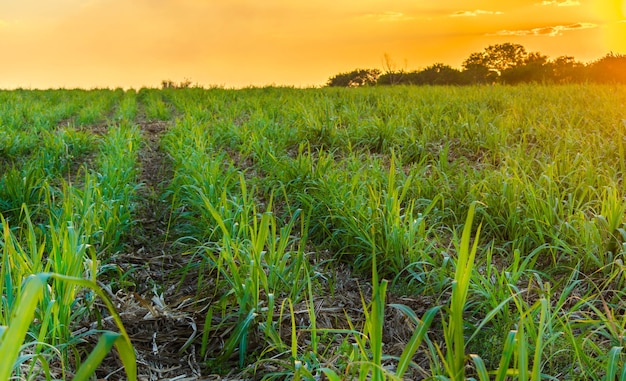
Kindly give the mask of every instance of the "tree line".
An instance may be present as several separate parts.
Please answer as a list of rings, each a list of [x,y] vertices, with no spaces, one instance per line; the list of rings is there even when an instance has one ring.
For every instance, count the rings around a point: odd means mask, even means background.
[[[626,83],[626,55],[611,53],[595,61],[585,64],[570,56],[562,56],[552,59],[538,52],[528,52],[521,44],[504,43],[489,46],[482,51],[473,53],[462,63],[462,69],[457,69],[442,63],[436,63],[421,70],[414,71],[396,70],[389,64],[384,72],[379,69],[358,69],[336,75],[328,79],[327,86],[352,87],[372,85],[463,85],[500,83],[507,84],[532,83],[552,83],[557,84],[591,82],[606,83]],[[388,56],[385,57],[389,63]]]

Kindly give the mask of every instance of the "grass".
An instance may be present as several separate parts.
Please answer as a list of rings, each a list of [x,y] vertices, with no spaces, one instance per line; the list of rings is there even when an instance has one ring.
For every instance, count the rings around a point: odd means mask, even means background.
[[[178,287],[193,287],[195,315],[201,323],[179,353],[195,348],[204,372],[225,374],[234,367],[242,378],[289,379],[520,379],[626,379],[624,306],[626,220],[626,196],[623,179],[623,147],[625,87],[621,86],[578,85],[556,86],[527,85],[512,87],[398,87],[343,89],[256,88],[237,90],[188,88],[159,90],[25,91],[0,92],[0,170],[0,213],[2,217],[1,346],[10,360],[0,374],[35,379],[60,358],[68,373],[86,379],[116,345],[130,377],[135,373],[128,336],[118,318],[117,333],[88,332],[101,340],[86,350],[74,332],[79,321],[96,319],[95,301],[107,298],[96,283],[117,281],[102,276],[105,266],[123,250],[132,250],[131,236],[143,232],[137,205],[141,204],[140,164],[144,143],[141,123],[168,125],[159,142],[172,171],[157,199],[170,210],[167,234],[185,266],[168,277]],[[399,301],[418,299],[412,308]]]
[[[26,235],[23,240],[29,247],[22,247],[10,229],[6,220],[1,219],[4,229],[2,249],[3,266],[2,271],[3,284],[1,288],[6,297],[1,316],[3,327],[0,343],[0,354],[4,360],[0,366],[0,379],[8,379],[13,372],[19,372],[19,368],[15,369],[17,359],[23,349],[22,343],[29,332],[35,339],[35,355],[50,359],[54,353],[47,353],[48,344],[60,348],[63,362],[69,352],[66,345],[71,342],[71,324],[77,300],[77,287],[90,289],[105,302],[121,333],[104,332],[99,343],[78,369],[73,379],[80,380],[88,380],[106,354],[116,345],[130,380],[136,379],[135,355],[129,337],[125,331],[121,321],[108,297],[96,283],[95,279],[83,279],[85,244],[79,245],[80,237],[70,225],[61,225],[56,229],[50,229],[52,250],[48,262],[42,259],[44,248],[29,220]],[[21,286],[20,280],[30,273]],[[52,285],[48,284],[49,280],[53,280]],[[86,334],[95,334],[95,330]],[[51,270],[56,272],[42,272]]]
[[[0,379],[8,379],[10,375],[35,379],[40,371],[49,379],[52,371],[50,364],[62,364],[63,379],[74,373],[74,379],[90,379],[98,366],[115,345],[130,379],[136,379],[135,353],[121,321],[108,297],[97,283],[96,277],[100,272],[99,263],[112,251],[119,249],[120,236],[129,230],[135,179],[136,157],[132,155],[132,127],[112,128],[111,133],[100,142],[94,135],[63,123],[62,119],[73,115],[50,112],[38,115],[39,106],[77,94],[61,92],[25,92],[18,107],[32,105],[32,125],[14,126],[28,133],[37,142],[38,150],[25,150],[11,158],[10,169],[2,174],[2,182],[0,219],[3,233],[0,243],[2,262],[2,300],[0,322],[5,328],[0,344],[4,359]],[[115,321],[119,332],[104,332],[90,329],[78,336],[75,332],[77,323],[92,315],[94,303],[101,300]],[[100,336],[98,344],[83,354],[76,347],[89,336]],[[93,161],[99,168],[86,167],[86,156],[99,156]],[[111,92],[83,94],[109,100]],[[99,113],[106,112],[106,107],[99,105]],[[75,100],[86,102],[84,95]],[[16,133],[9,128],[7,134]],[[126,135],[120,131],[131,130]]]

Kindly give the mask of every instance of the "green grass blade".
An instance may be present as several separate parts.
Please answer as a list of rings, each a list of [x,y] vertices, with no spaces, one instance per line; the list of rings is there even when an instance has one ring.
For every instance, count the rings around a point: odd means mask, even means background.
[[[481,331],[483,327],[502,311],[503,307],[507,306],[514,297],[515,296],[511,296],[505,299],[494,308],[482,319],[480,323],[476,328],[474,332],[467,341],[468,343],[474,339]]]
[[[127,376],[129,381],[135,381],[137,378],[137,368],[136,357],[134,349],[129,339],[121,335],[115,342],[115,346],[117,350],[119,356],[126,371]]]
[[[120,334],[112,332],[104,332],[98,341],[96,346],[77,371],[74,378],[74,381],[87,381],[95,372],[97,368],[121,336]]]
[[[297,359],[298,353],[298,349],[297,334],[295,314],[292,301],[291,299],[288,299],[289,305],[291,325],[291,352],[292,358],[293,360]]]
[[[453,380],[464,380],[465,345],[463,314],[469,288],[470,278],[472,273],[481,227],[479,226],[475,235],[473,245],[470,250],[470,243],[472,232],[472,224],[475,212],[476,203],[472,203],[468,211],[461,239],[461,243],[459,248],[454,281],[452,287],[452,295],[450,309],[450,320],[447,335],[452,346],[447,348],[448,364],[452,373],[450,375]]]
[[[200,353],[203,358],[205,356],[208,343],[209,334],[211,330],[212,324],[213,312],[213,308],[209,308],[206,315],[205,320],[202,337]]]
[[[535,353],[533,359],[533,365],[531,377],[532,381],[539,381],[541,378],[540,369],[541,371],[541,360],[543,349],[543,334],[546,322],[546,318],[548,313],[549,304],[547,299],[543,298],[540,301],[541,308],[539,326],[537,330],[537,337],[535,345]]]
[[[341,378],[336,372],[331,369],[327,368],[321,368],[320,370],[326,377],[330,381],[341,381]]]
[[[611,380],[615,380],[615,378],[619,368],[619,360],[620,354],[623,348],[621,347],[612,347],[608,354],[608,359],[605,380],[609,381]]]
[[[508,368],[510,361],[513,356],[515,349],[516,331],[510,331],[507,336],[506,340],[504,344],[503,352],[501,358],[496,374],[495,381],[504,381],[507,375],[509,369]]]
[[[33,322],[35,310],[43,294],[43,290],[47,283],[48,276],[43,274],[29,276],[24,283],[23,290],[9,326],[4,332],[0,340],[0,373],[0,380],[9,380],[13,367],[16,360],[30,324]]]
[[[372,352],[372,361],[374,365],[372,380],[383,380],[382,362],[383,350],[383,334],[384,316],[385,300],[387,285],[387,280],[383,279],[378,285],[374,284],[373,296],[370,319],[372,319],[365,324],[369,324],[369,333],[370,345]]]
[[[519,329],[517,333],[517,342],[518,364],[518,377],[519,381],[527,381],[529,377],[528,370],[528,349],[527,336],[525,332],[524,324],[524,320],[522,320],[519,325]],[[540,348],[537,348],[537,351],[540,351]]]
[[[490,379],[489,375],[484,362],[481,357],[475,354],[469,354],[470,358],[471,358],[475,365],[476,372],[478,375],[480,381],[489,381]]]
[[[407,369],[413,356],[424,338],[435,316],[441,308],[437,306],[428,310],[424,315],[422,319],[402,353],[397,367],[396,374],[398,377],[402,378]]]
[[[45,274],[53,278],[75,284],[92,290],[100,297],[107,307],[112,318],[120,332],[121,336],[120,340],[124,340],[126,343],[122,344],[118,343],[117,347],[122,348],[124,352],[120,352],[120,356],[122,360],[129,381],[135,381],[137,378],[137,367],[135,354],[129,337],[126,331],[119,315],[116,311],[111,301],[101,288],[93,281],[56,274]]]

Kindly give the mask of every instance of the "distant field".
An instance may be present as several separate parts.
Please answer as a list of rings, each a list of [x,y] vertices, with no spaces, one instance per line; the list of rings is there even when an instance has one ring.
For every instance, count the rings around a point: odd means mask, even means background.
[[[592,85],[530,86],[428,87],[189,89],[0,91],[0,335],[0,379],[90,379],[94,371],[97,379],[256,379],[333,380],[356,379],[537,379],[626,380],[626,266],[626,86]]]

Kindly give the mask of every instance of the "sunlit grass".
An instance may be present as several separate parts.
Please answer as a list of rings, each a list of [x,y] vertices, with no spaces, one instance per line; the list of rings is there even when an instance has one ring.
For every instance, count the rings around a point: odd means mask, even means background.
[[[137,121],[171,123],[160,143],[173,169],[162,198],[171,206],[170,233],[183,254],[193,258],[180,274],[197,275],[196,287],[205,325],[195,340],[202,362],[217,372],[254,363],[256,371],[271,379],[396,379],[418,377],[442,379],[610,379],[626,377],[624,302],[626,222],[626,189],[623,182],[625,87],[585,85],[528,87],[400,87],[341,89],[183,89],[87,92],[0,92],[0,154],[0,204],[3,223],[0,321],[14,340],[36,350],[46,358],[63,355],[75,342],[70,325],[79,314],[88,315],[92,299],[79,292],[86,283],[61,281],[68,278],[94,282],[98,264],[116,253],[133,230],[141,136]],[[343,289],[334,269],[343,261],[360,280],[357,296],[358,314],[354,310],[336,311],[335,327],[326,327],[318,307]],[[38,284],[43,291],[35,313],[39,324],[15,331],[10,314],[22,304],[22,282],[32,274],[59,274]],[[392,356],[386,341],[387,313],[398,310],[413,329]],[[389,306],[390,294],[431,300],[420,313],[398,303]],[[116,343],[126,342],[120,327],[121,338],[103,334],[96,354],[84,360],[97,362]],[[89,132],[89,125],[99,125],[98,136]]]
[[[99,123],[118,94],[111,92],[82,93],[78,92],[25,93],[22,101],[25,106],[34,105],[28,118],[14,121],[14,128],[23,130],[24,135],[8,128],[6,136],[28,136],[38,148],[13,151],[0,178],[0,217],[3,234],[0,238],[0,252],[2,259],[0,323],[5,326],[0,344],[3,352],[2,380],[12,375],[32,379],[44,374],[50,378],[50,363],[62,365],[63,372],[72,372],[76,379],[89,379],[105,356],[116,346],[126,368],[129,379],[136,379],[136,367],[133,349],[113,306],[96,282],[99,266],[108,250],[118,250],[121,236],[127,233],[131,225],[132,198],[136,189],[136,149],[139,145],[138,129],[127,126],[112,129],[101,141],[89,132],[72,127],[73,108],[40,110],[40,106],[64,97],[69,101],[84,102],[87,95],[104,101],[96,107]],[[90,314],[96,296],[103,300],[121,333],[104,333],[94,351],[84,357],[74,347],[86,336],[102,334],[92,329],[75,337],[76,324]],[[87,155],[95,156],[93,163],[84,160]],[[67,123],[58,124],[63,118],[69,118]]]
[[[204,189],[206,207],[195,211],[185,208],[185,216],[202,219],[210,231],[205,234],[219,240],[224,231],[235,232],[233,221],[240,221],[226,199],[241,205],[240,184],[255,183],[257,197],[284,195],[288,210],[300,208],[311,212],[308,236],[319,248],[331,248],[339,260],[350,262],[358,272],[367,273],[375,254],[379,273],[394,277],[393,287],[432,293],[446,292],[448,282],[463,285],[465,291],[453,291],[451,305],[448,342],[433,359],[433,372],[456,379],[467,365],[467,348],[482,349],[477,341],[483,330],[497,336],[499,352],[490,354],[486,363],[474,355],[477,371],[483,363],[502,377],[514,369],[524,379],[538,379],[539,360],[547,366],[542,372],[552,374],[560,365],[555,359],[567,352],[567,340],[557,335],[544,339],[537,331],[554,330],[560,322],[549,297],[535,304],[522,303],[522,295],[532,292],[523,287],[538,272],[560,288],[565,265],[592,273],[596,270],[611,272],[609,264],[622,257],[623,194],[617,196],[621,177],[608,158],[623,149],[608,137],[607,130],[619,129],[620,113],[585,112],[586,86],[552,87],[525,86],[513,88],[414,88],[301,91],[286,89],[243,89],[237,98],[222,90],[169,93],[171,101],[188,114],[167,144],[183,158],[196,157],[189,147],[214,160],[181,161],[179,173],[190,173],[191,183]],[[475,214],[482,220],[481,247],[473,256],[474,268],[458,267],[450,241],[474,201],[479,203]],[[311,362],[292,350],[292,355],[311,372]],[[233,166],[243,164],[242,172],[256,175],[240,177]],[[189,197],[179,191],[177,199],[200,205]],[[479,320],[468,318],[467,308],[483,316]],[[228,223],[215,233],[217,217]],[[469,334],[463,328],[469,324],[479,328]],[[304,378],[302,366],[289,367]],[[249,323],[249,315],[243,313],[239,321]],[[207,106],[207,110],[197,107],[192,98]],[[193,175],[193,168],[206,167]],[[317,331],[312,318],[310,329]],[[375,312],[365,314],[370,321]]]

